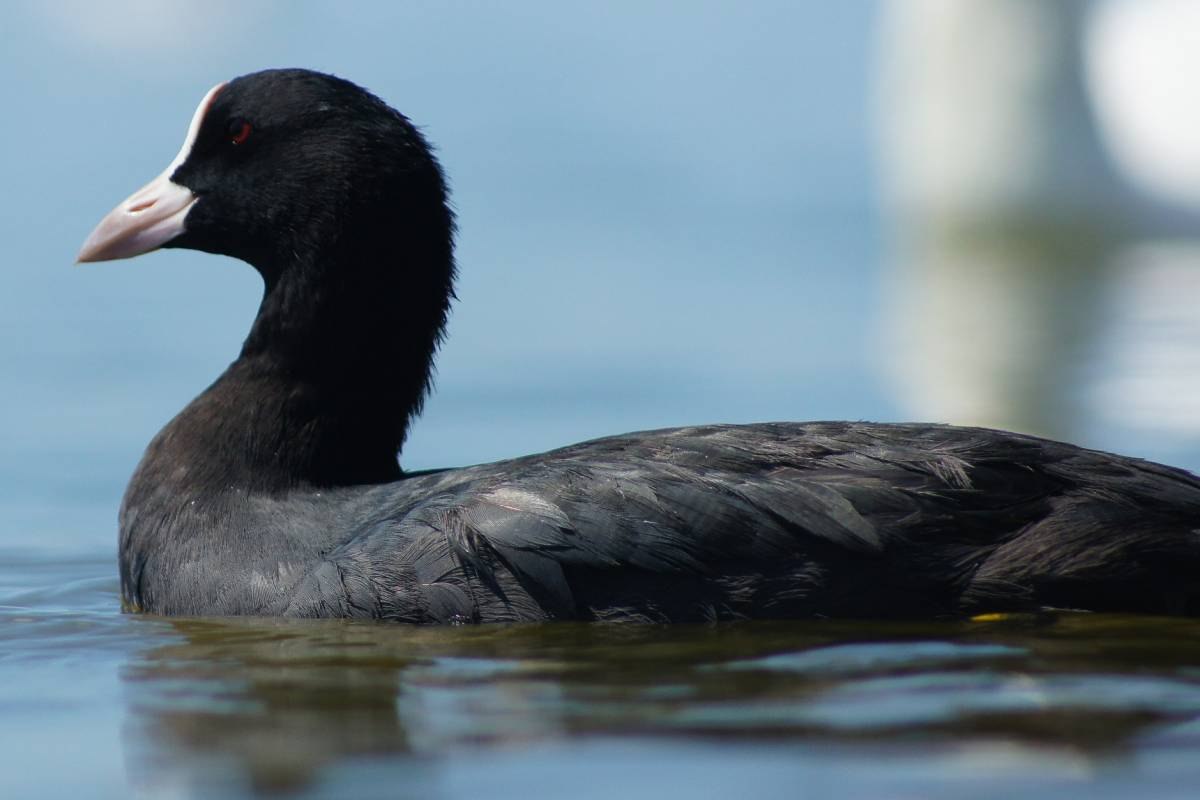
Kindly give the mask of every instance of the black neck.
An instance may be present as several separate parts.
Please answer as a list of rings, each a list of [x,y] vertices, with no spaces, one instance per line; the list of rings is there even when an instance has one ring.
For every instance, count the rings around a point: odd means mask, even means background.
[[[428,247],[419,247],[421,236],[400,236],[410,247],[401,259],[377,243],[343,247],[339,253],[312,253],[308,261],[295,261],[280,269],[262,269],[266,283],[263,301],[238,360],[164,429],[150,447],[138,472],[156,477],[179,476],[185,489],[216,487],[273,493],[299,487],[330,487],[387,482],[402,476],[397,458],[411,420],[419,412],[430,383],[434,353],[442,334],[452,293],[453,269],[448,235],[431,237],[425,228]]]

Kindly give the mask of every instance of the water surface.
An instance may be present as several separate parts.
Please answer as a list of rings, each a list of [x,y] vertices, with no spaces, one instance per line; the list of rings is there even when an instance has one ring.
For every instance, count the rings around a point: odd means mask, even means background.
[[[822,621],[691,626],[569,624],[424,628],[360,622],[149,618],[120,614],[108,555],[59,561],[4,554],[26,578],[0,596],[0,709],[4,750],[12,765],[0,778],[2,796],[345,797],[650,797],[683,790],[694,797],[961,797],[1058,797],[1065,790],[1112,798],[1136,789],[1159,797],[1191,797],[1200,773],[1200,621],[1066,613],[922,624],[877,624]]]

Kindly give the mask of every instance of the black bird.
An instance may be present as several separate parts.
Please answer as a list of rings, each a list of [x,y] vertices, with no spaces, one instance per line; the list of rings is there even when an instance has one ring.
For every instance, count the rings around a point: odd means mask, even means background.
[[[237,360],[152,440],[127,490],[120,515],[120,574],[125,608],[162,614],[369,617],[419,623],[481,622],[559,619],[677,621],[796,617],[943,617],[1048,607],[1200,615],[1200,479],[1179,469],[1003,431],[930,425],[824,422],[678,428],[607,438],[494,464],[405,476],[396,461],[409,423],[422,406],[453,293],[453,219],[440,166],[411,122],[364,89],[339,78],[297,69],[256,72],[215,87],[202,99],[178,158],[160,176],[108,215],[84,244],[79,261],[125,258],[161,247],[185,247],[238,257],[258,269],[266,285],[260,309]]]

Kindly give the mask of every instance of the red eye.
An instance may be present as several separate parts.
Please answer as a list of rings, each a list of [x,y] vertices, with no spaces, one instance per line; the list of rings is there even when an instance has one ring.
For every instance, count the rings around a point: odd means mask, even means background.
[[[247,141],[252,132],[252,127],[250,123],[244,120],[232,120],[229,125],[228,132],[231,144],[236,145],[242,145]]]

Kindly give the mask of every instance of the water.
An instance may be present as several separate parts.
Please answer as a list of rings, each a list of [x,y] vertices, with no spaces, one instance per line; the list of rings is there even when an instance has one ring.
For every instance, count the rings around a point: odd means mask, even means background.
[[[90,3],[0,3],[0,72],[11,125],[0,126],[0,376],[0,797],[758,797],[881,798],[1194,796],[1200,773],[1200,634],[1196,621],[1066,614],[924,625],[817,623],[658,627],[569,625],[424,629],[355,623],[152,619],[118,613],[114,516],[124,484],[148,438],[232,358],[258,301],[259,283],[245,266],[198,253],[164,252],[134,262],[70,269],[75,248],[101,215],[171,159],[197,100],[214,82],[261,66],[297,64],[338,71],[403,107],[441,147],[461,221],[459,301],[439,364],[438,387],[406,448],[405,465],[413,469],[495,460],[611,433],[677,424],[775,419],[986,419],[1200,469],[1200,408],[1195,380],[1200,341],[1200,252],[1193,240],[1144,245],[1107,238],[1106,219],[1063,230],[1041,220],[1032,235],[982,221],[983,238],[930,235],[897,247],[878,200],[870,102],[877,35],[874,3],[636,4],[499,6],[446,4],[130,3],[123,11]]]
[[[23,563],[28,582],[0,597],[0,708],[7,769],[0,778],[2,796],[293,797],[585,797],[654,797],[686,787],[690,797],[826,797],[1058,797],[1064,791],[1114,798],[1136,789],[1156,797],[1191,797],[1200,774],[1200,621],[1064,613],[936,624],[754,623],[719,626],[538,625],[426,628],[334,621],[159,619],[119,615],[109,560],[99,557],[50,566],[41,558]]]

